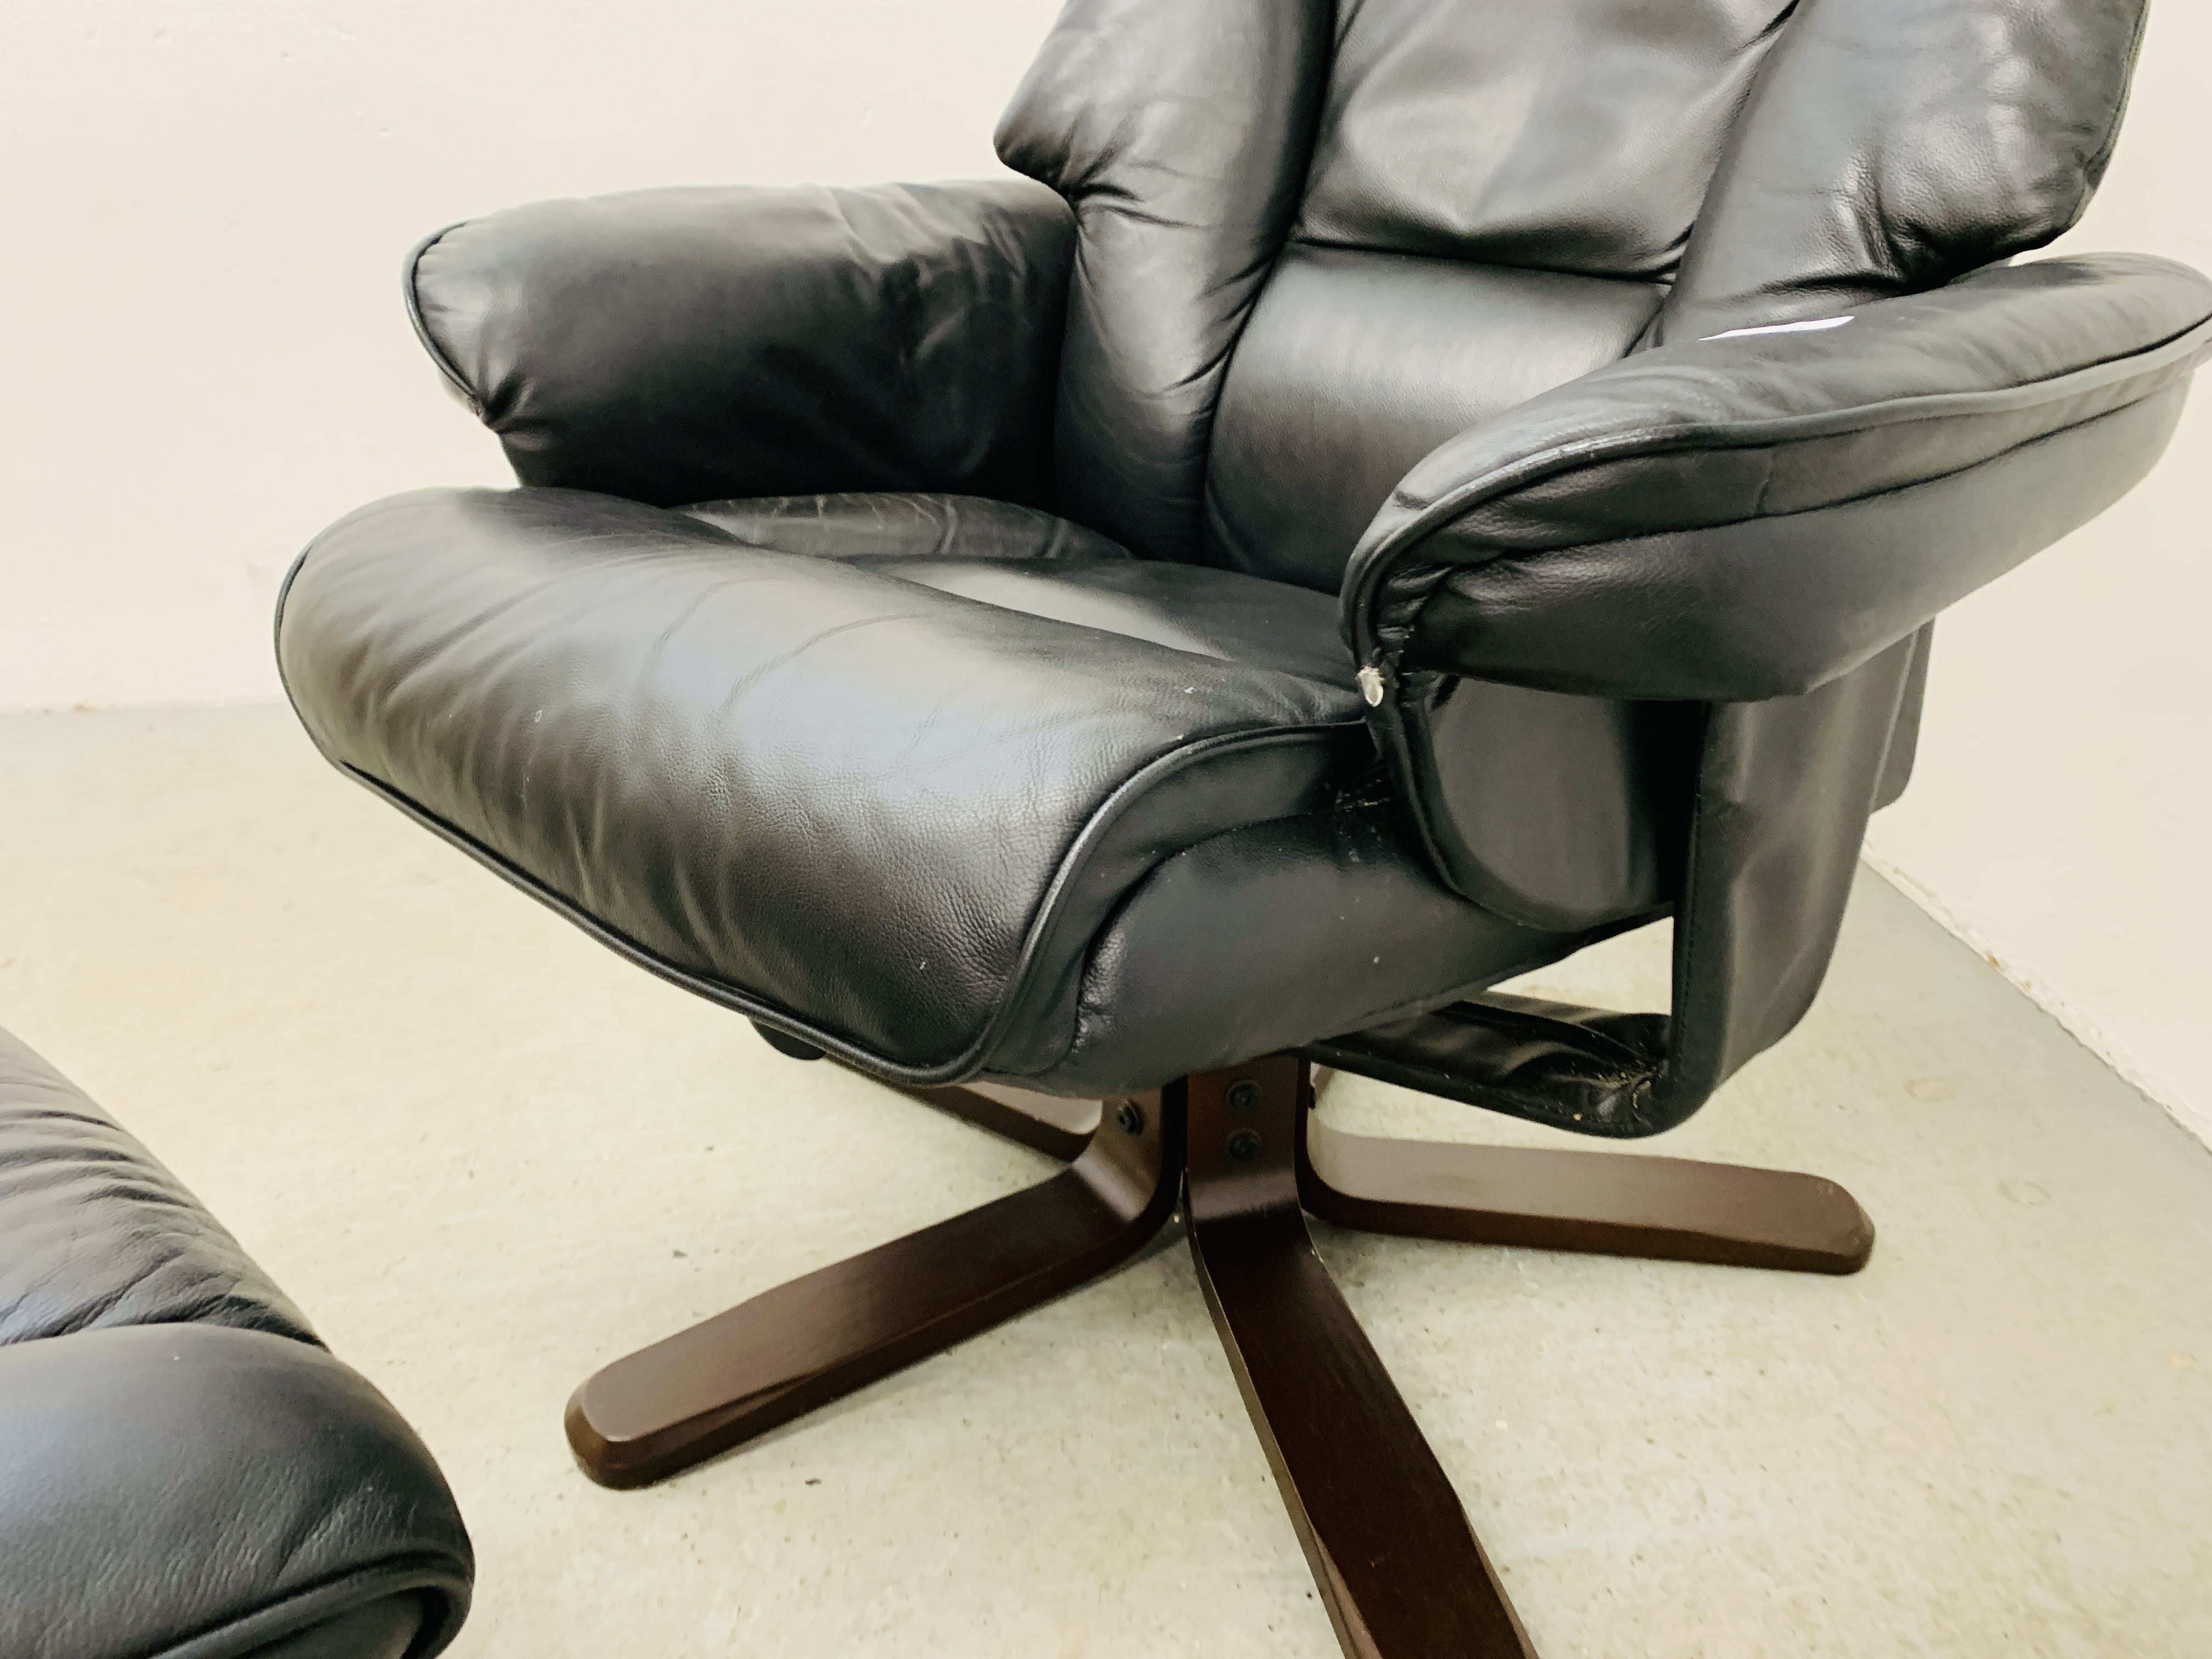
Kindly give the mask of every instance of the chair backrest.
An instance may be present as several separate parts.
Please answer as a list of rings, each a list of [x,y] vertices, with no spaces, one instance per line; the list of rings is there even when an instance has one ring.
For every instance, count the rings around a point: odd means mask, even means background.
[[[2136,0],[1072,0],[1000,127],[1000,155],[1074,204],[1080,229],[1055,424],[1061,511],[1150,556],[1217,563],[1334,592],[1358,535],[1406,469],[1454,432],[1648,343],[1831,313],[1869,299],[1922,289],[2049,240],[2076,220],[2102,171],[2118,125],[2145,6]]]

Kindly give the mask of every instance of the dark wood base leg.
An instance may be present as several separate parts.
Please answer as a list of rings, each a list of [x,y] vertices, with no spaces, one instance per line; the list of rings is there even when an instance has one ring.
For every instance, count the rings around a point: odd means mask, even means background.
[[[1532,1659],[1533,1650],[1447,1477],[1312,1247],[1300,1212],[1296,1149],[1308,1085],[1304,1061],[1279,1057],[1187,1079],[1189,1145],[1186,1217],[1200,1279],[1250,1413],[1345,1652],[1359,1659]]]
[[[1315,1120],[1303,1125],[1297,1182],[1305,1209],[1341,1226],[1401,1236],[1781,1270],[1848,1274],[1865,1267],[1875,1243],[1875,1225],[1850,1194],[1833,1181],[1808,1174],[1596,1151],[1506,1148],[1351,1135]],[[1099,1106],[989,1083],[950,1087],[887,1086],[1004,1137],[1063,1160],[1078,1157],[1102,1115]],[[1123,1102],[1106,1101],[1103,1115],[1110,1118]],[[1316,1090],[1332,1074],[1315,1067]]]
[[[1874,1224],[1850,1193],[1834,1182],[1810,1175],[1662,1158],[1568,1150],[1512,1148],[1365,1137],[1344,1133],[1313,1118],[1306,1121],[1297,1174],[1301,1198],[1308,1211],[1339,1224],[1374,1232],[1468,1242],[1837,1274],[1854,1273],[1866,1264],[1874,1244]]]
[[[1156,1094],[1121,1100],[1072,1166],[1048,1182],[790,1282],[611,1364],[588,1379],[571,1398],[565,1418],[569,1442],[586,1473],[603,1485],[628,1488],[659,1480],[1084,1283],[1131,1255],[1171,1217],[1184,1154],[1179,1100]]]
[[[1073,1164],[1045,1183],[805,1276],[605,1368],[577,1390],[567,1411],[568,1438],[586,1473],[605,1486],[634,1486],[664,1478],[1088,1280],[1133,1253],[1169,1219],[1181,1194],[1199,1278],[1248,1407],[1346,1653],[1362,1659],[1534,1659],[1528,1638],[1444,1473],[1313,1248],[1301,1211],[1369,1231],[1836,1273],[1856,1270],[1872,1249],[1873,1225],[1843,1188],[1814,1176],[1637,1156],[1378,1139],[1340,1133],[1312,1119],[1313,1078],[1304,1060],[1282,1054],[1092,1107],[992,1085],[902,1091]],[[769,1036],[800,1059],[805,1046]]]

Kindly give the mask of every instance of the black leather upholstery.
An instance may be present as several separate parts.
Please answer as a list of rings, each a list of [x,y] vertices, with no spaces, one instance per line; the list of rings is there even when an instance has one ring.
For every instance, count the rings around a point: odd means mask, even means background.
[[[993,1071],[998,1079],[1067,1096],[1103,1096],[1129,1090],[1131,1076],[1174,1077],[1299,1046],[1333,1028],[1358,1029],[1429,1009],[1558,958],[1639,916],[1576,933],[1522,927],[1441,892],[1404,825],[1399,809],[1372,778],[1330,800],[1328,810],[1256,823],[1192,845],[1157,864],[1101,930],[1070,1006],[1033,1027],[1036,1053],[1008,1052]]]
[[[435,491],[368,508],[326,534],[290,581],[282,615],[286,680],[324,749],[677,973],[823,1046],[916,1079],[973,1074],[1036,995],[1059,994],[1105,914],[1162,857],[1241,824],[1311,811],[1370,750],[1327,602],[1230,574],[1109,560],[1133,575],[1121,611],[1162,611],[1142,585],[1152,574],[1230,649],[1238,624],[1268,629],[1266,653],[1328,665],[1330,681],[1003,608],[1051,584],[1014,585],[1003,563],[930,562],[935,586],[889,574],[896,560],[835,562],[749,547],[701,520],[592,495]],[[992,604],[957,593],[959,574],[1004,583]],[[1106,602],[1084,592],[1094,623]]]
[[[757,546],[831,558],[962,598],[1218,659],[1267,667],[1353,690],[1353,664],[1336,628],[1336,606],[1320,595],[1200,567],[1136,559],[1103,536],[1046,514],[970,496],[862,494],[704,503],[679,509]]]
[[[2130,487],[2161,451],[2191,372],[2212,346],[2212,283],[2182,266],[2144,257],[2103,256],[1991,270],[1929,294],[1869,303],[1834,328],[1725,337],[1644,352],[1580,379],[1439,447],[1404,479],[1364,539],[1346,581],[1348,628],[1364,659],[1402,654],[1407,664],[1597,696],[1748,701],[1806,691],[1867,659],[2100,509]]]
[[[2191,372],[2212,345],[2212,283],[2165,260],[2109,256],[1994,270],[1930,294],[1868,304],[1840,325],[1802,332],[1756,333],[1648,350],[1541,397],[1439,447],[1408,475],[1370,529],[1346,577],[1346,629],[1386,695],[1376,723],[1434,856],[1458,889],[1525,920],[1556,919],[1559,911],[1512,904],[1501,891],[1479,799],[1490,742],[1458,712],[1470,684],[1501,682],[1599,697],[1741,702],[1802,694],[1836,678],[1923,627],[1943,607],[2077,526],[2135,483],[2166,447]]]
[[[659,504],[815,489],[957,490],[1050,504],[1050,410],[1074,225],[1055,195],[1017,179],[984,183],[854,189],[672,189],[539,204],[440,232],[410,257],[407,292],[419,335],[456,390],[495,433],[524,483],[599,490]]]
[[[444,234],[410,268],[424,337],[538,490],[408,496],[347,520],[303,555],[281,612],[280,660],[310,731],[335,761],[640,961],[817,1045],[913,1081],[994,1074],[1070,1092],[1121,1089],[1402,1017],[1656,913],[1677,914],[1675,1016],[1601,1133],[1647,1133],[1676,1121],[1801,1014],[1822,975],[1865,820],[1907,777],[1935,613],[2100,509],[2156,459],[2212,332],[2212,284],[2174,264],[2115,256],[1997,267],[2073,223],[2110,153],[2142,11],[2124,0],[1071,0],[1000,126],[1000,155],[1035,185],[662,192],[525,209]]]
[[[0,1031],[0,1346],[107,1328],[187,1322],[262,1331],[306,1342],[317,1340],[305,1317],[244,1254],[232,1237],[138,1142],[19,1041]]]
[[[1147,557],[1192,560],[1200,556],[1209,436],[1231,355],[1297,210],[1330,57],[1333,22],[1327,0],[1073,0],[1063,12],[997,130],[997,152],[1010,167],[1050,185],[1073,206],[1079,228],[1053,432],[1061,511]]]
[[[1128,557],[1120,544],[1072,522],[1034,509],[982,497],[918,492],[851,492],[702,501],[679,510],[727,532],[743,542],[788,552],[852,561],[946,559],[1004,561],[1099,561]]]
[[[1929,289],[1972,270],[2040,246],[2072,226],[2088,204],[2116,140],[2147,8],[2138,0],[1798,0],[1735,121],[1655,337],[1691,340],[1739,326],[1823,317],[1870,301]]]
[[[93,1103],[12,1036],[0,1031],[0,1654],[33,1659],[233,1659],[282,1653],[301,1659],[428,1659],[451,1642],[467,1610],[473,1567],[467,1537],[444,1481],[421,1442],[374,1389],[323,1349],[301,1315],[165,1169]]]
[[[1228,573],[1105,556],[1070,561],[1091,579],[1063,586],[995,559],[933,557],[945,504],[903,562],[872,542],[838,581],[804,558],[746,547],[690,516],[555,492],[428,492],[369,509],[331,531],[289,586],[283,614],[287,678],[324,747],[512,874],[689,985],[904,1077],[1048,1071],[1075,1033],[1075,972],[1105,915],[1164,858],[1251,823],[1338,814],[1334,786],[1359,780],[1370,754],[1332,606],[1316,595]],[[1405,927],[1457,927],[1477,969],[1546,951],[1439,891],[1401,844],[1392,866],[1379,845],[1358,875],[1391,874],[1395,908],[1339,902],[1341,950],[1392,963],[1366,1000],[1312,1007],[1310,966],[1293,952],[1262,951],[1217,997],[1304,1007],[1322,1022],[1485,979],[1473,968],[1441,988],[1406,985]],[[863,938],[875,927],[937,943],[931,953],[822,954],[822,938]],[[879,689],[902,674],[896,696],[810,708],[817,675]],[[1124,1021],[1123,1088],[1157,1065],[1157,1036]],[[767,513],[744,527],[765,538],[780,519],[813,532],[843,503],[829,501],[805,518]],[[1340,855],[1326,840],[1306,850],[1327,892]],[[1188,932],[1196,913],[1170,910],[1151,924]],[[1067,619],[1007,614],[1034,598]],[[641,626],[640,616],[685,619],[680,628]]]
[[[1342,586],[1347,556],[1403,476],[1442,443],[1555,387],[1619,360],[1656,316],[1665,290],[1656,283],[1294,244],[1284,254],[1243,334],[1213,429],[1207,477],[1206,527],[1212,557],[1234,568],[1334,593]]]
[[[1789,0],[1675,0],[1657,12],[1644,0],[1570,0],[1546,6],[1455,3],[1450,0],[1361,0],[1338,8],[1335,59],[1296,234],[1305,241],[1433,255],[1474,264],[1617,277],[1662,277],[1671,272],[1689,235],[1734,116],[1790,6]]]

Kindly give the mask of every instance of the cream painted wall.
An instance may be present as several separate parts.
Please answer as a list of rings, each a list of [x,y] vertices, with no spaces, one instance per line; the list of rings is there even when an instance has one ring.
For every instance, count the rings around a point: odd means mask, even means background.
[[[1937,628],[1928,713],[1915,781],[1902,801],[1875,820],[1868,846],[1875,866],[1991,959],[2099,1053],[2212,1144],[2212,1081],[2203,1058],[2212,1021],[2212,373],[2203,373],[2173,447],[2149,478],[2101,518],[1949,612]],[[2204,66],[2212,61],[2212,9],[2201,0],[2155,0],[2133,100],[2111,171],[2087,217],[2052,252],[2127,249],[2161,253],[2212,272],[2212,195]]]
[[[0,196],[9,225],[0,273],[0,708],[258,698],[277,694],[267,629],[276,583],[304,539],[353,504],[425,483],[512,482],[493,439],[450,402],[407,325],[398,295],[401,257],[420,236],[451,221],[533,198],[665,184],[952,179],[997,172],[989,131],[1052,17],[1058,0],[8,0],[0,6]]]
[[[416,236],[448,221],[532,198],[668,183],[946,178],[992,171],[988,129],[1055,9],[1057,0],[814,0],[806,7],[723,0],[12,0],[0,15],[0,178],[13,231],[1,269],[0,708],[209,701],[274,695],[266,623],[275,583],[301,542],[349,505],[425,482],[507,482],[495,444],[447,400],[400,313],[398,263]],[[2212,607],[2212,535],[2197,495],[2212,463],[2212,384],[2164,464],[2126,503],[1955,612],[1942,625],[1919,781],[1872,834],[1875,860],[2136,1079],[2212,1138],[2212,1086],[2193,1063],[2212,990],[2203,951],[2212,935],[2212,784],[2203,641]],[[2148,248],[2212,268],[2200,65],[2212,59],[2212,9],[2197,0],[2160,0],[2128,128],[2105,192],[2069,246]]]

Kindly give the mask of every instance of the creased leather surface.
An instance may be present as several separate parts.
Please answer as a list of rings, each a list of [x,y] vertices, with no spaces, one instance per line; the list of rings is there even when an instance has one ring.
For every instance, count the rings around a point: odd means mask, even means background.
[[[1385,1026],[1304,1046],[1309,1057],[1573,1132],[1617,1138],[1648,1137],[1680,1125],[1745,1064],[1787,1035],[1811,1006],[1834,951],[1868,818],[1908,759],[1898,751],[1913,735],[1905,722],[1925,669],[1924,638],[1917,635],[1810,693],[1756,702],[1689,708],[1702,730],[1681,751],[1694,754],[1684,887],[1676,907],[1671,1017],[1577,1009],[1498,994],[1476,996],[1441,1020]]]
[[[1030,615],[853,564],[749,547],[699,520],[580,492],[427,491],[368,507],[325,533],[297,565],[280,613],[280,659],[291,694],[325,753],[433,817],[556,900],[712,992],[888,1072],[951,1076],[981,1066],[997,1024],[1033,986],[1054,987],[1113,902],[1161,858],[1235,825],[1304,811],[1319,787],[1369,755],[1356,698],[1317,605],[1305,621],[1336,663],[1334,684]],[[1226,573],[1200,572],[1213,585],[1267,586]],[[1109,561],[1134,574],[1170,568]]]
[[[1870,304],[1833,330],[1712,340],[1650,350],[1539,398],[1442,446],[1408,475],[1370,530],[1346,577],[1347,624],[1364,659],[1402,654],[1410,664],[1595,695],[1740,700],[1800,692],[1865,659],[2117,497],[2154,460],[2171,422],[2150,418],[2212,345],[2212,284],[2186,268],[2148,257],[2106,255],[1996,269],[1936,292]],[[2148,404],[2129,442],[2095,422]],[[2040,444],[1996,480],[1974,469]],[[2012,514],[2000,511],[2013,489],[2027,489]]]
[[[1910,637],[1847,673],[1803,696],[1711,708],[1697,769],[1686,880],[1677,915],[1668,1051],[1645,1101],[1630,1120],[1638,1133],[1657,1133],[1685,1120],[1742,1066],[1785,1036],[1812,1006],[1835,949],[1869,817],[1879,799],[1893,748],[1902,739],[1899,716],[1916,676],[1919,641]]]
[[[1967,271],[2047,243],[2077,221],[2102,173],[2116,137],[2146,9],[2143,0],[1800,0],[1735,123],[1656,337],[1680,342],[1734,327],[1829,315],[1869,300],[1933,288]]]
[[[1335,626],[1335,605],[1319,593],[1202,567],[1137,560],[1108,538],[1049,514],[969,496],[859,495],[699,504],[680,510],[757,545],[840,560],[945,592],[1202,655],[1266,667],[1352,689],[1355,667]]]
[[[1655,908],[1679,896],[1689,775],[1694,766],[1699,732],[1694,704],[1566,695],[1484,679],[1433,674],[1398,702],[1409,735],[1407,752],[1431,842],[1465,895],[1496,915],[1530,927],[1570,931]]]
[[[1108,538],[1047,512],[978,496],[925,492],[851,492],[703,501],[684,506],[678,510],[750,544],[787,552],[844,559],[934,557],[1013,562],[1127,558],[1127,550]]]
[[[252,1650],[243,1659],[406,1659],[422,1623],[422,1605],[419,1595],[393,1595],[362,1606]]]
[[[913,559],[875,566],[907,581],[1030,615],[1090,628],[1210,658],[1281,672],[1353,691],[1356,667],[1336,629],[1336,608],[1328,598],[1310,591],[1200,567],[1120,558],[1057,563],[1046,568],[1022,568],[1001,561]]]
[[[1900,698],[1897,724],[1888,748],[1876,792],[1874,809],[1878,811],[1899,799],[1911,781],[1917,759],[1917,740],[1932,656],[1935,626],[1931,622],[1914,635],[1913,658]]]
[[[862,489],[967,491],[1046,506],[1051,502],[1051,412],[1074,222],[1060,198],[1024,179],[854,189],[737,187],[668,189],[532,204],[450,228],[421,248],[409,268],[410,292],[422,338],[500,439],[524,483],[602,490],[664,505],[724,497]]]
[[[1629,1137],[1644,1132],[1638,1115],[1649,1108],[1651,1079],[1663,1066],[1670,1020],[1664,1015],[1597,1010],[1492,991],[1433,1012],[1306,1045],[1301,1052],[1316,1062],[1577,1133]]]
[[[304,1316],[246,1256],[232,1237],[139,1142],[19,1040],[0,1030],[0,1346],[91,1329],[161,1322],[193,1322],[263,1330],[309,1343],[317,1340]]]
[[[405,1659],[428,1659],[456,1634],[469,1603],[473,1559],[450,1495],[422,1444],[374,1388],[316,1346],[267,1333],[192,1323],[102,1329],[0,1348],[0,1651],[12,1659],[243,1659],[285,1635],[383,1601],[413,1603],[416,1629]],[[356,1623],[354,1635],[375,1639],[380,1629]],[[388,1659],[382,1642],[365,1653]]]
[[[2179,419],[2186,386],[2179,384],[1942,477],[1810,510],[1492,562],[1447,578],[1422,615],[1422,641],[1408,656],[1475,665],[1484,676],[1607,695],[1749,701],[1810,690],[1918,629],[1937,612],[2070,532],[2134,486],[2159,459]]]
[[[1659,276],[1672,270],[1698,210],[1730,122],[1790,2],[1784,0],[1545,0],[1545,3],[1469,3],[1468,0],[1342,0],[1332,82],[1297,234],[1310,240],[1587,275]]]
[[[468,1608],[472,1569],[469,1540],[429,1453],[374,1388],[322,1350],[301,1315],[165,1169],[94,1103],[15,1038],[0,1030],[0,1653],[10,1659],[244,1659],[289,1633],[314,1630],[319,1659],[427,1659],[451,1642]]]
[[[1005,1067],[1006,1080],[1066,1096],[1103,1095],[1300,1045],[1327,1035],[1425,1008],[1565,956],[1588,936],[1522,928],[1458,898],[1435,881],[1395,803],[1351,796],[1320,811],[1249,826],[1200,842],[1158,865],[1104,930],[1084,970],[1073,1041],[1046,1071],[1021,1076]]]
[[[1146,556],[1194,560],[1201,550],[1203,477],[1211,424],[1229,356],[1296,211],[1328,64],[1332,20],[1327,0],[1070,0],[1000,122],[996,149],[1007,166],[1055,188],[1074,205],[1080,226],[1059,385],[1055,435],[1060,510]]]
[[[1361,534],[1409,467],[1454,434],[1624,356],[1654,315],[1662,294],[1658,285],[1474,264],[1465,262],[1292,245],[1286,250],[1244,331],[1224,389],[1206,473],[1209,556],[1216,563],[1335,594]]]

